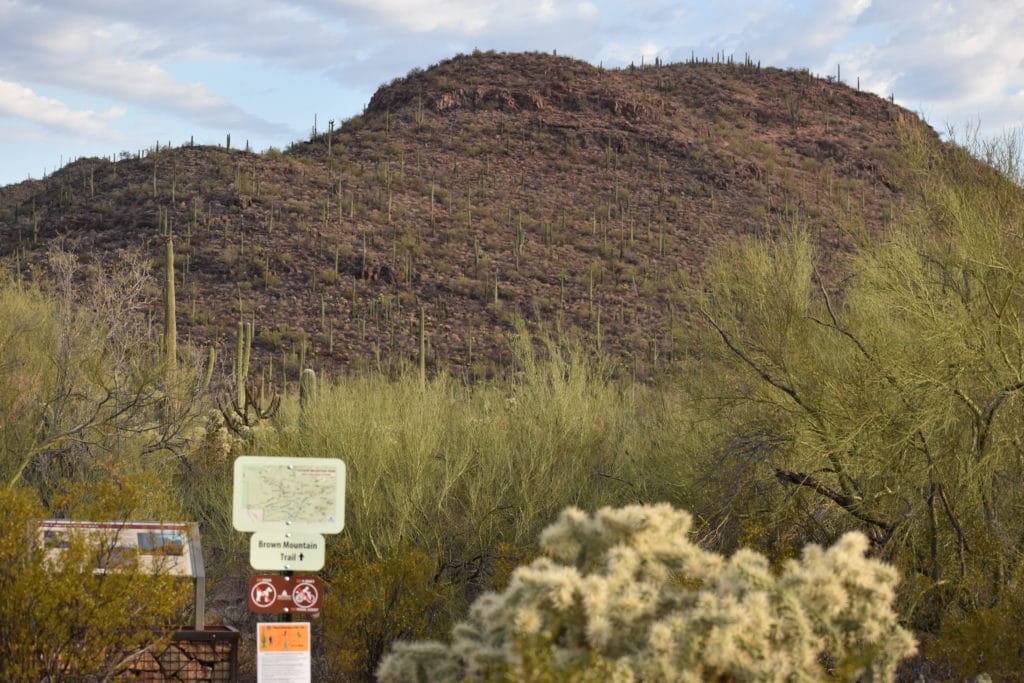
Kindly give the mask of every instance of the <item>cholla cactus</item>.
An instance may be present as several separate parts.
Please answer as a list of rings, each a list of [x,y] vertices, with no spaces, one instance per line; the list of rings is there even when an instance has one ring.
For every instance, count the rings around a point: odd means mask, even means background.
[[[396,643],[377,671],[379,682],[489,680],[697,681],[714,680],[767,681],[819,680],[828,677],[850,680],[892,680],[899,660],[916,652],[912,634],[900,627],[892,607],[899,575],[891,566],[865,557],[868,541],[859,533],[846,534],[830,550],[808,545],[799,561],[790,560],[776,576],[765,557],[744,548],[728,559],[701,549],[686,538],[693,521],[688,513],[663,505],[600,509],[593,517],[570,507],[541,535],[540,544],[546,556],[516,570],[503,593],[487,593],[472,605],[468,619],[454,627],[451,645],[431,642]]]

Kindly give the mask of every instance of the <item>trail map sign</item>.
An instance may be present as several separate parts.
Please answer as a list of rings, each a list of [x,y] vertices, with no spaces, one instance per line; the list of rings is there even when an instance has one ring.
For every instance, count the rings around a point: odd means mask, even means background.
[[[340,533],[344,525],[345,466],[341,459],[272,457],[268,456],[240,456],[234,461],[233,524],[236,530],[247,532],[271,532],[296,531],[318,533]]]

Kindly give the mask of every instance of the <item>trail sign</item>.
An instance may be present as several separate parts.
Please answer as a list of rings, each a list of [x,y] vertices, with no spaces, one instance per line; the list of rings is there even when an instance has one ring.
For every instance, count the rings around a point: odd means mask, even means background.
[[[259,614],[306,614],[315,615],[319,614],[323,601],[324,587],[322,580],[317,577],[299,577],[275,575],[253,576],[249,582],[249,608],[251,612]]]
[[[139,570],[160,572],[179,576],[196,577],[203,573],[201,554],[199,550],[198,530],[195,524],[171,522],[97,522],[62,520],[47,520],[38,525],[39,532],[50,559],[56,559],[68,545],[72,534],[81,534],[102,551],[96,573],[115,571],[136,561]]]
[[[319,533],[340,533],[344,525],[345,464],[340,459],[257,456],[241,456],[235,459],[233,485],[233,524],[236,530],[247,532],[297,531]]]
[[[309,622],[294,622],[290,623],[257,623],[257,678],[260,683],[299,683],[311,680],[311,639]]]
[[[254,532],[250,539],[250,565],[256,570],[317,571],[323,568],[325,560],[325,540],[322,534],[301,532]]]

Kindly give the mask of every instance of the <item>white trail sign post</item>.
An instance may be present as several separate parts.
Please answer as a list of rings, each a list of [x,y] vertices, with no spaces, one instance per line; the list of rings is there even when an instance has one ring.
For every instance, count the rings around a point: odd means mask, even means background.
[[[259,456],[240,456],[234,462],[232,522],[237,531],[253,533],[250,542],[250,564],[254,569],[283,571],[286,578],[294,571],[318,571],[324,566],[326,545],[323,534],[340,534],[344,525],[345,464],[339,459]],[[257,636],[259,647],[257,669],[260,683],[286,680],[296,683],[310,680],[310,656],[309,624],[291,622],[291,613],[285,613],[283,623],[259,623]]]

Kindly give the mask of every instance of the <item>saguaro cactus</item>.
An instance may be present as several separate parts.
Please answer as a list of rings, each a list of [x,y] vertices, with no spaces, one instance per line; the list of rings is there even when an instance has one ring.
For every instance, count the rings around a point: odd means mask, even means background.
[[[313,369],[307,368],[302,371],[300,378],[300,406],[303,412],[307,410],[315,399],[316,393],[316,374]]]
[[[204,389],[208,389],[211,383],[216,361],[216,350],[214,346],[210,346],[208,349],[208,354],[206,366],[204,372],[202,385]]]
[[[236,353],[234,364],[235,390],[237,405],[246,406],[246,383],[249,367],[253,327],[251,323],[240,322],[238,324],[238,331],[236,343]]]
[[[177,365],[177,341],[175,291],[174,258],[173,240],[169,232],[165,238],[165,319],[164,332],[165,368],[167,384],[172,385],[176,373]]]
[[[254,434],[253,430],[260,422],[276,415],[280,405],[280,395],[272,390],[268,399],[266,388],[262,379],[258,386],[248,378],[253,330],[253,323],[239,322],[235,357],[233,366],[235,383],[234,392],[227,403],[220,406],[227,427],[245,439],[251,439]],[[211,366],[214,358],[211,354]]]
[[[426,386],[426,345],[425,322],[425,308],[421,306],[420,309],[419,332],[419,378],[421,390],[425,390]]]

